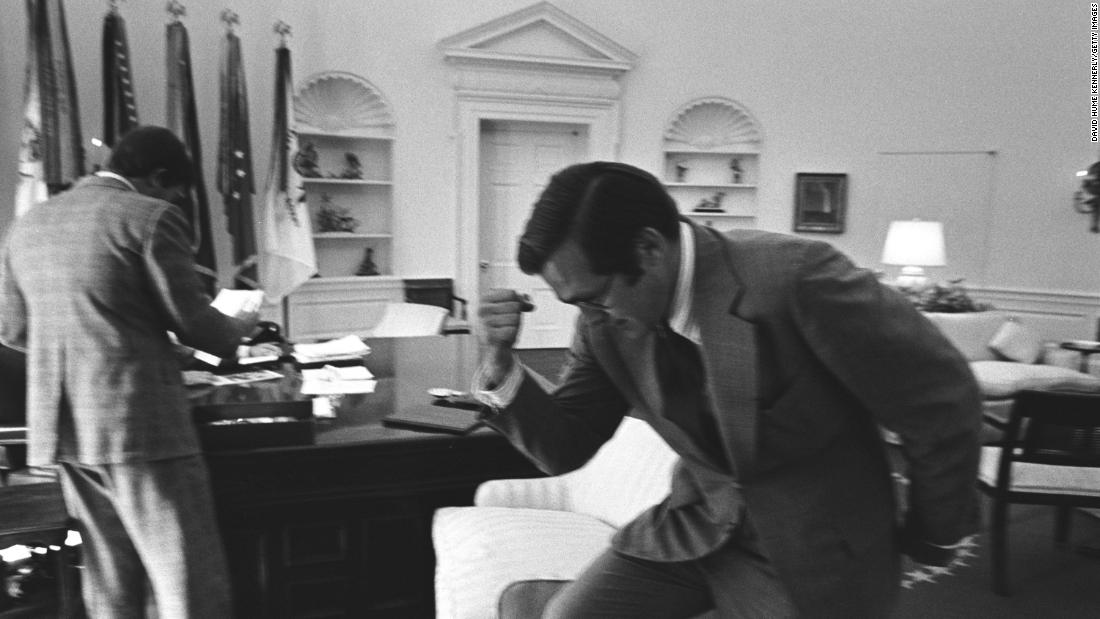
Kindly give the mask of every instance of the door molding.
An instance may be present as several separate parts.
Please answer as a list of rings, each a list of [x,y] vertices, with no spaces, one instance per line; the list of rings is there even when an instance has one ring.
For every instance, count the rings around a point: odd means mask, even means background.
[[[452,71],[457,149],[457,263],[455,276],[457,288],[472,297],[478,286],[480,217],[479,212],[480,129],[482,121],[493,120],[561,123],[586,126],[589,133],[587,159],[616,160],[619,148],[621,76],[634,66],[635,54],[546,1],[528,7],[440,40],[439,47]],[[471,310],[476,316],[477,298],[471,298]]]

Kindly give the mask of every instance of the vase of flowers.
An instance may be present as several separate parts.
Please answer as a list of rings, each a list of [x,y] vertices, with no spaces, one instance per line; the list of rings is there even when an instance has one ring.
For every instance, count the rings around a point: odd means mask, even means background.
[[[959,278],[943,283],[939,283],[917,290],[903,290],[903,292],[918,309],[923,312],[948,313],[960,313],[986,311],[992,309],[991,304],[978,302],[972,299],[962,284],[963,278]]]

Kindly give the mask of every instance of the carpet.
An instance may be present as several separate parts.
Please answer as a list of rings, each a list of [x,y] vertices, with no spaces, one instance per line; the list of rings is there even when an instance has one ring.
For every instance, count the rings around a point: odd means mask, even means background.
[[[1061,619],[1095,617],[1100,616],[1100,558],[1079,554],[1078,545],[1100,546],[1100,519],[1084,513],[1074,513],[1070,542],[1062,547],[1053,541],[1054,507],[1021,505],[1012,507],[1010,512],[1008,546],[1009,581],[1013,594],[1007,598],[993,594],[987,536],[983,533],[971,565],[933,583],[920,583],[903,592],[894,619]]]

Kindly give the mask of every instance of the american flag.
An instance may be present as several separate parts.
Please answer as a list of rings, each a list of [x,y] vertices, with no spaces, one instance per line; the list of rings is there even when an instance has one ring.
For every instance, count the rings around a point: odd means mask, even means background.
[[[24,116],[19,155],[19,179],[16,192],[15,213],[17,217],[49,195],[66,189],[84,173],[84,153],[81,134],[77,94],[62,0],[26,0],[28,21],[27,60],[24,96]]]

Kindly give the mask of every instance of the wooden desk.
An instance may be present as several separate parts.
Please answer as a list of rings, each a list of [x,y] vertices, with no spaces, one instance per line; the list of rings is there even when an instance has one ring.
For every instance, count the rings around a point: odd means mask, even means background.
[[[431,401],[425,390],[431,386],[465,388],[472,373],[471,338],[450,336],[368,342],[374,348],[365,365],[380,379],[374,394],[342,396],[335,419],[317,422],[313,444],[208,453],[208,459],[240,617],[334,617],[409,618],[434,616],[433,586],[434,558],[430,535],[431,517],[438,506],[471,504],[475,486],[490,478],[538,476],[537,470],[494,431],[482,429],[464,437],[383,427],[381,418],[402,407]],[[297,397],[297,377],[289,374],[284,380],[218,390],[194,398],[197,403],[254,401]]]
[[[60,545],[66,537],[68,519],[61,494],[60,484],[54,482],[0,488],[0,549],[17,544]]]

